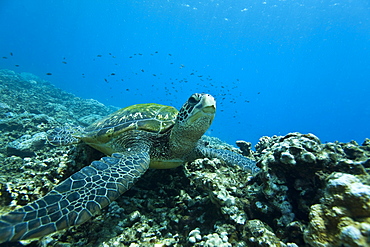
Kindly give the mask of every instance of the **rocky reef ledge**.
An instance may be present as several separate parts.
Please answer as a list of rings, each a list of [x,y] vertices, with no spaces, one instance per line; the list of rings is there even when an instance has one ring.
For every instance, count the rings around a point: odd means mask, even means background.
[[[262,137],[253,151],[249,142],[238,141],[239,150],[215,138],[205,137],[211,145],[241,153],[256,160],[261,171],[253,177],[238,167],[228,167],[218,160],[200,159],[179,168],[168,170],[149,170],[133,188],[103,210],[102,214],[79,226],[55,233],[38,240],[21,242],[26,246],[207,246],[351,246],[370,246],[370,139],[360,145],[353,141],[348,143],[321,143],[318,137],[312,134],[291,133],[284,136]],[[9,70],[0,70],[0,215],[43,196],[54,186],[92,161],[101,158],[102,154],[83,144],[66,147],[52,147],[46,141],[46,131],[54,127],[63,125],[84,126],[116,110],[93,100],[82,99],[56,88],[49,83],[31,74],[25,73],[18,74]]]

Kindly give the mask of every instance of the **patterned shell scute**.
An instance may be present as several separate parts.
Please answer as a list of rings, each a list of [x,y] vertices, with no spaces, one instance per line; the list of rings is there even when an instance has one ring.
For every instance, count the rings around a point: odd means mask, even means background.
[[[91,134],[98,136],[110,135],[114,136],[129,130],[141,130],[156,133],[163,133],[170,129],[175,124],[175,120],[178,113],[177,108],[158,104],[151,103],[147,104],[136,104],[119,110],[96,122],[89,126],[86,131],[90,136]]]

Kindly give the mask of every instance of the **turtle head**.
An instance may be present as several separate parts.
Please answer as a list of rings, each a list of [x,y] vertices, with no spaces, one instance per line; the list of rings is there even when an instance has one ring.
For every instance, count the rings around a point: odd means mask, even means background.
[[[202,134],[209,128],[214,118],[216,109],[216,104],[215,100],[212,95],[207,94],[203,94],[195,93],[189,97],[189,98],[182,107],[179,112],[176,120],[177,124],[190,127],[191,128],[196,127],[194,128],[203,129],[200,127],[204,127],[206,128]],[[199,122],[200,123],[205,126],[199,126]]]
[[[207,94],[201,94],[195,93],[189,97],[189,98],[182,107],[179,112],[177,116],[176,122],[171,132],[170,142],[172,150],[179,155],[183,152],[186,153],[191,152],[197,144],[197,142],[210,126],[214,118],[216,109],[216,104],[215,100],[211,95]]]

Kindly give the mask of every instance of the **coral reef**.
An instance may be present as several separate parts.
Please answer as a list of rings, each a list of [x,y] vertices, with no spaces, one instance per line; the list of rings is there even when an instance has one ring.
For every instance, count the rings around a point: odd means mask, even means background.
[[[370,227],[370,186],[362,184],[359,179],[352,175],[338,172],[334,172],[327,178],[327,182],[324,191],[323,196],[320,200],[320,204],[312,204],[309,216],[310,220],[309,224],[304,233],[304,239],[312,246],[365,246],[369,245]]]
[[[354,141],[347,143],[321,143],[318,137],[312,134],[291,133],[284,136],[262,137],[252,151],[250,142],[237,141],[239,149],[208,136],[202,139],[210,146],[244,154],[257,160],[261,171],[253,177],[237,166],[227,166],[217,159],[199,159],[180,167],[169,170],[149,170],[132,188],[103,210],[101,214],[84,224],[34,240],[21,242],[27,246],[129,246],[289,246],[370,246],[370,140],[366,139],[361,146]],[[98,159],[103,155],[84,144],[65,147],[52,147],[46,141],[46,132],[53,127],[66,125],[75,126],[86,126],[93,121],[114,111],[113,107],[107,107],[96,101],[81,99],[58,89],[34,75],[24,73],[20,74],[7,70],[0,70],[0,170],[0,213],[6,212],[43,196],[54,186],[93,160]]]

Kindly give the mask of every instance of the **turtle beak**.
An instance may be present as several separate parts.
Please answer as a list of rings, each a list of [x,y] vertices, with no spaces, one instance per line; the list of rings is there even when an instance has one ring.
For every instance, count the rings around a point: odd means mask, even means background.
[[[203,107],[203,112],[210,114],[214,114],[216,110],[215,106],[208,106],[204,108]]]
[[[216,102],[213,96],[206,94],[204,96],[201,101],[202,109],[203,112],[209,114],[214,114],[216,110]]]

